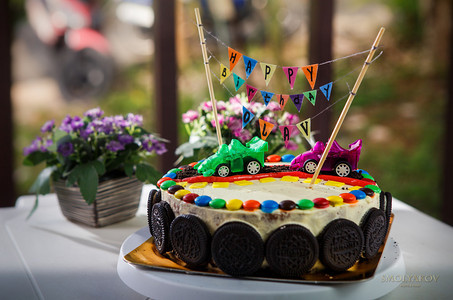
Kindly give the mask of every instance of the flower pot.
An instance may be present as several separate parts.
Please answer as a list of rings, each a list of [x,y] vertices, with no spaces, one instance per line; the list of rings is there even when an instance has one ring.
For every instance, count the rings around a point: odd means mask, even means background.
[[[143,183],[135,178],[121,177],[100,182],[98,188],[96,198],[93,204],[88,205],[83,198],[78,187],[67,187],[64,181],[54,182],[54,187],[63,215],[69,220],[77,223],[81,223],[93,227],[102,227],[129,219],[135,216],[138,209]]]

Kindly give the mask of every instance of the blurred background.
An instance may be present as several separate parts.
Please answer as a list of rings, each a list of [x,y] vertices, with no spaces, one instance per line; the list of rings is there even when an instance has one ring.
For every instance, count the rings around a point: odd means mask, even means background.
[[[451,53],[452,4],[450,0],[409,1],[403,0],[368,1],[362,0],[325,1],[255,0],[233,0],[211,1],[173,0],[174,20],[175,61],[156,61],[156,52],[165,39],[159,38],[156,45],[156,17],[156,3],[151,0],[119,0],[99,1],[55,0],[9,0],[12,35],[12,80],[11,95],[13,118],[14,168],[14,182],[17,195],[26,194],[40,168],[31,169],[22,165],[22,149],[34,139],[45,121],[53,119],[58,123],[68,114],[80,115],[89,108],[100,107],[108,114],[138,113],[144,115],[145,127],[154,132],[162,131],[157,113],[158,82],[172,82],[173,78],[159,78],[166,66],[176,65],[176,100],[176,111],[167,111],[177,129],[177,137],[172,149],[188,140],[188,135],[181,121],[181,114],[209,99],[204,67],[194,12],[194,7],[200,7],[205,28],[219,39],[205,33],[211,54],[227,65],[227,45],[257,60],[283,66],[301,66],[346,56],[369,49],[381,26],[387,28],[376,55],[383,53],[369,68],[337,139],[345,147],[359,138],[363,139],[363,149],[359,167],[369,171],[384,190],[436,218],[441,218],[442,203],[445,199],[443,166],[445,146],[448,88],[452,83],[448,76]],[[367,54],[332,62],[329,76],[335,81],[331,102],[349,94]],[[328,24],[332,21],[331,44],[326,44],[332,59],[313,61],[324,46],[309,50],[317,24]],[[331,131],[345,102],[345,98],[318,117]],[[214,77],[214,88],[217,100],[228,101],[235,86],[228,81],[225,89]],[[275,77],[272,82],[274,90],[283,89],[284,80]],[[299,116],[301,120],[313,116],[313,112],[303,108]],[[296,154],[306,150],[308,144],[303,142],[292,153]],[[218,74],[218,64],[211,60],[213,72]],[[293,113],[297,113],[293,106],[288,109]],[[172,29],[171,19],[166,29]],[[318,35],[318,41],[326,37]],[[313,6],[319,10],[314,14]],[[170,159],[177,160],[172,153]]]

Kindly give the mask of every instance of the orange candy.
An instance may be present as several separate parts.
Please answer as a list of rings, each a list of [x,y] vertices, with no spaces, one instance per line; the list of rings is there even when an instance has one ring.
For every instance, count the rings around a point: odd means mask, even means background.
[[[281,156],[274,154],[272,155],[270,155],[266,157],[266,161],[271,162],[280,162],[281,160]]]
[[[253,211],[260,208],[261,204],[259,201],[255,200],[247,200],[243,202],[243,209],[247,211]]]
[[[356,196],[350,193],[343,193],[339,195],[342,199],[343,197],[343,202],[346,203],[352,203],[350,204],[358,202],[358,199],[357,201]]]

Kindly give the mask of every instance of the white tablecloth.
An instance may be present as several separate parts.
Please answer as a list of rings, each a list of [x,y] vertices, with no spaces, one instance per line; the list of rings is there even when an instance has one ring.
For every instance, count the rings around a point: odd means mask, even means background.
[[[150,187],[146,186],[143,192],[141,206],[136,218],[121,223],[102,228],[96,229],[72,223],[66,220],[60,211],[55,195],[50,195],[40,198],[40,206],[34,215],[27,222],[26,217],[34,202],[34,196],[24,196],[19,198],[15,208],[0,208],[0,299],[144,299],[145,297],[132,290],[121,281],[116,270],[119,251],[124,239],[147,224],[146,217],[146,195]],[[448,299],[453,288],[453,228],[424,214],[396,199],[394,203],[395,220],[392,227],[391,235],[400,245],[406,266],[406,276],[389,276],[380,280],[394,281],[398,279],[402,283],[383,299]]]

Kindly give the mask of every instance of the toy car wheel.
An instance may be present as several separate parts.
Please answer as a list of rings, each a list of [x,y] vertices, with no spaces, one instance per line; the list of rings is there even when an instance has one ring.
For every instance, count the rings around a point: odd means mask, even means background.
[[[316,170],[318,164],[316,160],[310,159],[305,162],[303,167],[304,171],[305,172],[310,174],[314,174]]]
[[[350,164],[344,161],[340,161],[342,162],[338,162],[335,166],[334,171],[337,176],[344,177],[348,176],[351,172],[351,168]]]
[[[250,160],[246,165],[246,172],[251,175],[255,175],[259,173],[261,169],[261,164],[256,160]]]
[[[228,164],[221,164],[217,167],[216,172],[216,174],[221,177],[227,177],[230,173],[230,168]]]

